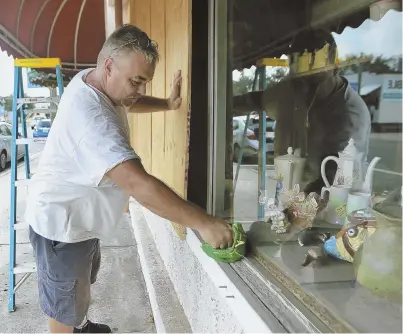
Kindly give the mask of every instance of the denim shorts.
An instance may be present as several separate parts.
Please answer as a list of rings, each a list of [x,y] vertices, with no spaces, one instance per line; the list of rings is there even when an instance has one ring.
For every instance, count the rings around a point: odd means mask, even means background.
[[[29,238],[34,250],[37,267],[39,298],[40,306],[42,310],[46,315],[67,326],[78,326],[82,323],[86,316],[88,311],[90,300],[90,286],[96,281],[96,277],[99,270],[101,257],[99,239],[92,239],[75,243],[66,243],[49,240],[39,235],[30,227],[29,232]]]

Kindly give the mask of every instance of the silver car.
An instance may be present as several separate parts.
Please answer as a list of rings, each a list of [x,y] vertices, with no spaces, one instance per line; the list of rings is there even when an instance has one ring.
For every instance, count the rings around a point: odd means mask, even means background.
[[[243,157],[251,157],[256,156],[259,149],[259,142],[254,130],[258,128],[258,117],[254,116],[254,117],[250,119],[248,128],[246,131],[246,136],[244,140],[243,138],[244,130],[247,117],[245,116],[238,116],[233,118],[233,157],[234,161],[237,161],[240,153],[240,149],[243,143]],[[273,152],[274,150],[274,132],[270,131],[266,131],[266,153]],[[273,126],[268,122],[267,127],[270,128]],[[251,121],[255,120],[255,122]]]
[[[0,171],[3,171],[6,167],[7,163],[11,161],[12,138],[12,127],[10,123],[4,122],[0,122]],[[19,145],[17,146],[18,158],[19,159],[21,159],[24,155],[24,151],[23,146]]]

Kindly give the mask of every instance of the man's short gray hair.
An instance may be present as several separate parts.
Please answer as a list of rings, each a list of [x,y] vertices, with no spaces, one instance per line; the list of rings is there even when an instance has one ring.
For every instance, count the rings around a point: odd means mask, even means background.
[[[137,27],[129,24],[126,24],[115,30],[107,39],[104,44],[98,57],[98,62],[108,58],[112,58],[131,51],[135,51],[144,55],[148,63],[156,63],[159,59],[158,47],[157,43],[149,38],[147,34]]]

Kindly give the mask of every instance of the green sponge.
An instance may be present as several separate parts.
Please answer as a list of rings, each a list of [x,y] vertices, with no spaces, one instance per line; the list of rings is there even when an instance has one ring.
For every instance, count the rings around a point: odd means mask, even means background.
[[[217,249],[213,248],[209,243],[203,242],[202,247],[203,251],[210,257],[219,262],[232,263],[241,260],[245,256],[246,248],[246,234],[243,229],[242,225],[239,223],[233,223],[232,227],[234,234],[234,241],[232,246],[226,249]]]

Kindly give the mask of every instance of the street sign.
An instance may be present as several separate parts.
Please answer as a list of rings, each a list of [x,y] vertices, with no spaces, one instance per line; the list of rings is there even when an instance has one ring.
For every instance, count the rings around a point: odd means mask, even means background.
[[[384,77],[383,88],[383,96],[382,94],[383,99],[388,100],[399,102],[402,100],[402,78],[401,74],[393,74],[389,75],[385,75]]]

